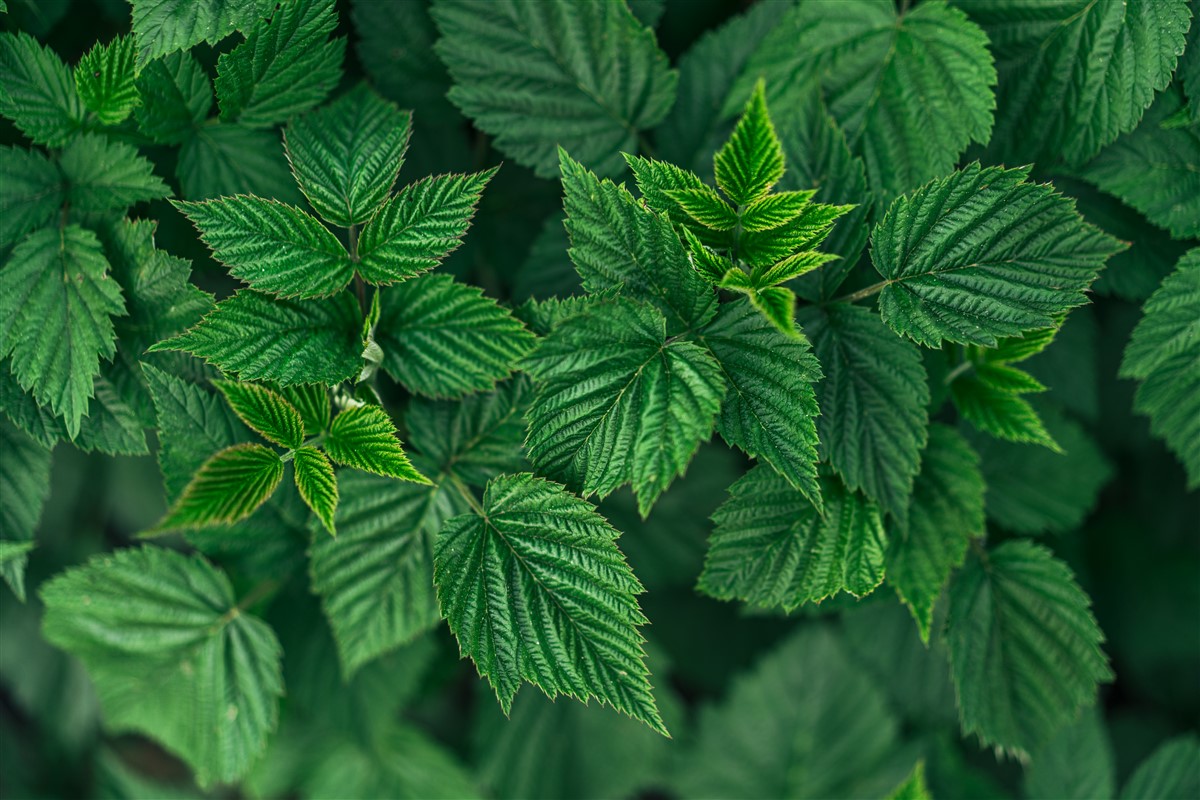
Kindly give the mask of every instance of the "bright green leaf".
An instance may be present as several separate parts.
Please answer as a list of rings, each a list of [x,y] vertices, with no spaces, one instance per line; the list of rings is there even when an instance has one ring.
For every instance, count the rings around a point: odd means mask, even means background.
[[[124,120],[140,102],[139,96],[135,82],[137,74],[133,36],[122,36],[113,40],[106,45],[96,44],[84,55],[75,69],[75,82],[80,97],[87,108],[96,114],[99,121],[105,125],[114,125]]]
[[[304,423],[298,411],[284,398],[270,389],[254,384],[229,381],[217,381],[213,384],[219,389],[232,409],[245,424],[271,442],[285,448],[296,449],[300,447],[305,437]]]
[[[292,459],[296,486],[303,500],[315,514],[329,533],[336,536],[335,513],[339,499],[338,486],[333,467],[328,458],[317,448],[310,446],[297,448]]]
[[[386,411],[377,406],[364,405],[346,409],[335,417],[324,443],[326,453],[336,463],[379,475],[417,483],[430,483],[410,463],[396,434],[396,429]]]
[[[260,444],[241,444],[223,450],[215,454],[202,466],[166,515],[156,526],[155,531],[167,531],[236,522],[247,517],[268,499],[278,486],[284,472],[284,467],[278,453]]]
[[[674,189],[667,193],[695,222],[713,231],[731,231],[738,225],[739,219],[737,212],[712,188],[705,186],[701,188]]]
[[[84,106],[77,93],[74,80],[69,69],[50,48],[42,45],[29,34],[2,32],[0,36],[0,69],[5,77],[0,93],[0,114],[12,120],[20,131],[36,144],[57,147],[64,145],[82,126],[85,114]]]
[[[784,158],[782,148],[767,109],[764,83],[759,81],[731,137],[714,156],[714,167],[717,184],[737,207],[748,206],[765,196],[784,174]]]

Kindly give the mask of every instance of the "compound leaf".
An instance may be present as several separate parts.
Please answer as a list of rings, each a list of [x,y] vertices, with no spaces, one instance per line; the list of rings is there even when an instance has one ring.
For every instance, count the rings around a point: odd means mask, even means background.
[[[298,449],[305,438],[305,427],[301,415],[286,399],[270,389],[256,384],[227,381],[214,382],[239,418],[249,427],[273,443],[289,449]]]
[[[5,77],[0,93],[0,114],[12,120],[18,129],[34,143],[61,148],[82,126],[86,110],[76,91],[74,79],[69,69],[49,47],[43,46],[25,32],[15,33],[0,33],[0,67]]]
[[[412,465],[403,450],[394,425],[386,411],[377,406],[364,405],[346,409],[335,417],[324,443],[326,453],[336,463],[378,475],[419,483],[430,483]]]
[[[156,526],[156,531],[167,531],[186,528],[196,528],[236,522],[247,517],[268,499],[278,486],[284,472],[284,465],[279,455],[268,447],[258,444],[239,444],[218,452],[204,463],[164,518]]]
[[[84,213],[124,210],[134,204],[167,196],[171,193],[169,188],[153,171],[152,163],[140,155],[132,145],[122,142],[110,141],[101,136],[88,134],[74,138],[60,155],[59,166],[67,183],[67,197],[73,211]]]
[[[140,102],[136,81],[136,57],[133,36],[122,36],[113,40],[106,45],[96,44],[81,59],[75,70],[75,81],[78,92],[86,107],[97,115],[97,119],[104,125],[114,125],[124,120]]]
[[[497,148],[543,177],[554,177],[558,147],[564,147],[601,174],[614,175],[622,168],[621,151],[635,151],[638,131],[654,126],[667,114],[674,99],[677,79],[651,31],[636,20],[623,2],[556,0],[528,4],[514,0],[439,0],[431,10],[442,36],[435,46],[455,82],[448,96],[480,129],[494,136]]]
[[[296,486],[302,499],[317,516],[324,528],[332,535],[336,535],[335,514],[338,505],[339,495],[337,480],[331,463],[324,453],[311,445],[297,448],[293,456],[294,478]]]
[[[466,514],[448,520],[436,544],[434,562],[439,605],[465,656],[471,657],[481,675],[489,680],[506,714],[523,679],[535,684],[552,699],[561,693],[584,701],[595,698],[667,735],[652,695],[638,627],[646,622],[635,599],[643,590],[614,541],[619,535],[590,504],[570,494],[561,486],[525,473],[494,478],[483,492],[482,515]]]
[[[759,80],[730,138],[714,156],[714,168],[717,184],[734,205],[747,206],[764,197],[784,174],[784,157],[781,145],[767,110],[764,82]]]

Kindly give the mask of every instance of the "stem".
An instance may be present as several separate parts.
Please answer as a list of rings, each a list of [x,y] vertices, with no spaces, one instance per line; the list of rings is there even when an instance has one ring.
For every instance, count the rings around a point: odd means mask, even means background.
[[[966,372],[974,366],[974,363],[969,360],[966,360],[960,363],[945,376],[944,381],[944,385],[949,385],[958,377]]]
[[[482,507],[469,488],[461,480],[458,476],[446,472],[445,477],[476,514],[483,518],[487,516]]]
[[[230,622],[246,610],[278,588],[280,584],[278,580],[273,578],[265,578],[255,586],[232,608],[218,620],[218,626],[222,626]]]
[[[359,234],[358,229],[356,224],[351,224],[348,229],[349,256],[352,262],[357,265],[360,260],[358,250]],[[366,300],[366,284],[356,270],[354,277],[355,290],[360,308],[365,315],[368,308]]]
[[[831,303],[840,303],[838,302],[853,303],[868,298],[882,291],[890,282],[886,280],[857,291],[834,299]]]

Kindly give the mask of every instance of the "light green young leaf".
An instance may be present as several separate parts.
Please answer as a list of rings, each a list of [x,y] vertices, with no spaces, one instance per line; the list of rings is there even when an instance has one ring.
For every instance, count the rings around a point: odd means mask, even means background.
[[[465,514],[448,521],[435,547],[435,579],[441,611],[459,642],[461,654],[471,657],[481,675],[489,680],[506,714],[522,681],[533,683],[553,699],[561,693],[583,701],[594,698],[668,736],[652,696],[638,627],[646,622],[635,599],[643,590],[614,541],[620,535],[590,505],[556,484],[524,473],[493,479],[484,492],[481,515]]]
[[[343,675],[349,678],[362,666],[434,626],[440,620],[433,582],[433,542],[444,521],[469,509],[459,495],[431,486],[423,486],[355,472],[343,472],[340,482],[341,501],[336,512],[337,539],[318,534],[312,542],[310,569],[313,592],[319,596],[334,634]]]
[[[169,187],[153,171],[153,164],[139,154],[133,146],[124,142],[112,141],[98,135],[87,134],[74,138],[61,154],[59,166],[67,183],[68,199],[72,211],[83,213],[123,210],[134,204],[167,196],[171,193]]]
[[[145,65],[137,79],[136,88],[140,103],[134,112],[140,131],[158,144],[182,144],[207,117],[212,105],[212,85],[203,68],[189,52],[175,52]]]
[[[256,292],[244,290],[222,301],[194,327],[183,334],[153,346],[150,351],[178,350],[191,353],[244,381],[262,380],[273,381],[285,386],[316,383],[335,385],[357,376],[361,365],[361,313],[353,297],[346,293],[324,300],[302,301],[275,300]]]
[[[852,151],[863,158],[872,190],[883,202],[951,171],[969,142],[987,143],[991,131],[995,74],[987,36],[960,11],[940,2],[924,2],[900,12],[891,0],[843,0],[837,3],[798,3],[764,40],[747,63],[723,112],[732,117],[759,77],[765,77],[770,106],[778,109],[797,108],[818,88],[832,115],[846,132]]]
[[[822,508],[816,468],[818,441],[816,423],[819,413],[814,385],[821,377],[821,369],[805,339],[786,337],[752,308],[748,302],[722,304],[715,319],[702,330],[700,339],[716,359],[728,389],[716,429],[728,443],[769,464],[816,507]]]
[[[1174,273],[1168,277],[1144,306],[1144,315],[1134,332],[1121,364],[1121,376],[1140,380],[1134,406],[1138,412],[1150,416],[1152,432],[1163,438],[1184,464],[1190,489],[1200,486],[1200,248],[1193,248],[1181,258]]]
[[[343,227],[366,223],[388,197],[403,162],[411,130],[411,113],[399,110],[393,103],[385,101],[363,84],[327,106],[293,120],[285,131],[285,145],[292,170],[301,189],[315,210],[328,222]]]
[[[980,365],[973,374],[965,375],[954,380],[950,388],[954,404],[961,416],[981,431],[1007,441],[1042,445],[1059,454],[1064,450],[1046,428],[1033,406],[1021,395],[1030,391],[1041,391],[1045,389],[1026,373],[1011,367],[1007,373],[1001,372],[1004,368],[993,366],[987,369]],[[1015,381],[1006,381],[1005,378],[1023,378],[1034,383],[1022,386]]]
[[[1095,800],[1099,798],[1114,798],[1116,794],[1116,783],[1114,755],[1102,714],[1099,709],[1091,707],[1083,710],[1078,720],[1063,728],[1044,745],[1031,753],[1031,760],[1025,772],[1024,793],[1029,800]],[[1152,797],[1161,798],[1168,797],[1166,793],[1155,793]]]
[[[141,101],[135,84],[137,73],[133,36],[120,36],[105,45],[97,43],[84,55],[75,69],[75,83],[80,97],[87,108],[96,114],[99,121],[105,125],[114,125],[124,120]]]
[[[1200,743],[1195,734],[1178,736],[1160,745],[1154,753],[1140,764],[1123,789],[1120,795],[1121,800],[1184,800],[1195,797],[1200,788]]]
[[[508,376],[518,363],[534,346],[534,337],[509,311],[483,295],[480,289],[457,282],[449,275],[426,275],[402,283],[383,291],[381,314],[374,336],[384,352],[382,367],[386,372],[413,392],[432,397],[455,397],[466,393],[490,390],[496,382]]]
[[[32,391],[38,402],[63,418],[69,437],[77,435],[93,391],[94,378],[99,372],[101,359],[110,360],[115,352],[115,334],[112,317],[125,314],[121,289],[107,274],[108,265],[96,235],[74,224],[61,228],[44,228],[30,235],[13,251],[5,268],[0,271],[0,358],[12,354],[12,371],[25,391]]]
[[[636,20],[623,2],[558,0],[530,3],[507,0],[439,0],[431,10],[442,35],[435,47],[455,82],[448,97],[482,130],[494,136],[496,147],[543,177],[554,177],[558,147],[564,147],[603,176],[616,174],[621,166],[620,152],[636,150],[638,131],[654,126],[667,114],[674,99],[677,77],[651,31]]]
[[[137,39],[139,61],[142,65],[151,60],[179,50],[186,50],[203,41],[214,44],[237,30],[248,30],[259,17],[270,13],[271,4],[266,0],[130,0],[132,7],[132,29]]]
[[[42,630],[49,641],[82,660],[99,694],[107,727],[115,731],[138,731],[152,736],[188,762],[201,786],[238,781],[261,754],[278,719],[278,698],[283,694],[279,644],[268,625],[238,606],[228,578],[203,559],[156,547],[143,547],[99,555],[44,584],[40,593],[47,608]]]
[[[336,536],[335,515],[339,498],[338,486],[333,466],[325,455],[315,447],[306,446],[297,448],[293,456],[294,480],[301,497],[317,516],[323,526],[331,535]]]
[[[1012,540],[987,551],[973,555],[951,585],[947,639],[963,731],[977,734],[983,743],[1015,752],[1031,752],[1074,718],[1081,708],[1095,701],[1097,684],[1113,679],[1107,660],[1099,646],[1104,638],[1090,611],[1088,596],[1079,588],[1070,569],[1047,549],[1027,540]]]
[[[806,191],[776,192],[759,198],[748,204],[740,218],[742,229],[748,232],[760,232],[778,228],[797,219],[806,210],[815,192],[814,188]]]
[[[1038,0],[974,0],[959,3],[990,37],[1000,76],[992,149],[998,161],[1016,165],[1034,161],[1047,164],[1062,157],[1068,164],[1084,162],[1120,134],[1135,128],[1156,92],[1166,87],[1183,47],[1190,14],[1187,0],[1131,0],[1121,3],[1099,3],[1077,0],[1047,6]]]
[[[387,202],[363,229],[358,241],[358,272],[369,284],[386,285],[406,280],[431,270],[459,246],[474,214],[482,192],[497,170],[493,168],[479,173],[428,177],[407,186]]]
[[[886,800],[934,800],[925,779],[925,762],[922,760],[917,762],[910,776],[888,796]]]
[[[884,578],[884,556],[888,542],[879,509],[860,495],[847,491],[837,478],[821,477],[820,484],[824,516],[782,477],[767,466],[760,464],[730,487],[730,498],[713,514],[714,529],[698,586],[699,591],[721,600],[741,600],[760,607],[780,607],[788,611],[808,602],[819,602],[845,590],[859,597],[871,593]]]
[[[716,297],[711,288],[692,267],[685,249],[667,220],[644,207],[622,186],[598,178],[564,152],[560,151],[566,225],[571,242],[569,253],[588,291],[593,293],[614,289],[630,296],[653,303],[667,316],[671,333],[701,325],[715,313]]]
[[[631,481],[643,517],[677,474],[682,475],[700,442],[709,437],[725,390],[717,362],[703,349],[685,340],[667,341],[665,318],[651,307],[623,299],[597,306],[559,324],[524,363],[539,387],[528,414],[530,428],[526,444],[530,459],[547,474],[562,477],[586,496],[597,495],[602,498]]]
[[[0,449],[3,453],[0,463],[0,493],[5,499],[0,508],[0,573],[19,600],[24,601],[24,574],[27,552],[34,546],[33,539],[50,487],[51,451],[40,444],[18,429],[0,414]]]
[[[61,147],[82,127],[85,114],[84,106],[77,93],[74,80],[69,69],[50,48],[40,44],[31,36],[22,32],[17,33],[1,32],[0,37],[0,71],[5,77],[0,93],[0,114],[12,120],[18,129],[34,143],[54,147]]]
[[[717,184],[737,207],[748,206],[766,195],[784,174],[784,158],[781,145],[767,110],[764,82],[759,80],[731,137],[714,156],[714,167]]]
[[[55,164],[37,151],[13,146],[0,148],[0,249],[13,245],[27,233],[47,223],[66,199],[66,188],[61,174]]]
[[[319,104],[340,80],[345,38],[327,40],[337,23],[333,0],[290,0],[276,6],[270,16],[258,19],[244,42],[218,59],[215,85],[222,121],[239,123],[250,128],[270,127]]]
[[[269,388],[254,384],[221,380],[214,383],[234,411],[245,424],[271,442],[285,448],[299,449],[305,437],[305,426],[300,414],[287,400]]]
[[[386,477],[426,484],[431,483],[413,467],[403,450],[394,425],[386,412],[378,406],[364,405],[346,409],[335,417],[324,443],[326,453],[335,463]]]
[[[285,298],[311,299],[335,294],[345,287],[353,277],[354,265],[345,249],[335,236],[316,219],[300,209],[275,201],[247,195],[239,195],[197,203],[176,201],[174,205],[192,221],[217,260],[229,267],[230,273],[255,289]]]
[[[279,393],[299,414],[302,419],[305,439],[324,433],[330,424],[331,414],[330,400],[326,387],[319,384],[302,384],[281,388]]]
[[[895,201],[872,233],[872,260],[884,281],[879,305],[884,320],[898,333],[933,348],[945,341],[994,346],[997,339],[1055,325],[1058,314],[1087,302],[1085,293],[1108,257],[1124,248],[1123,244],[1083,221],[1070,200],[1056,193],[1051,185],[1028,183],[1028,169],[984,168],[976,162]]]
[[[984,481],[980,471],[980,459],[965,439],[951,428],[936,423],[929,431],[929,440],[921,459],[920,472],[915,482],[904,529],[892,536],[887,556],[887,579],[911,611],[924,643],[929,643],[935,607],[953,570],[963,563],[970,539],[984,537]]]
[[[268,499],[278,486],[284,472],[284,465],[279,455],[268,447],[258,444],[242,444],[232,446],[213,455],[200,469],[154,530],[160,532],[233,523],[249,516]]]
[[[768,286],[761,288],[752,288],[748,293],[752,304],[775,328],[789,338],[799,338],[802,334],[796,329],[794,317],[796,300],[795,293],[786,287]]]
[[[670,190],[667,195],[687,214],[697,223],[713,231],[730,231],[737,227],[739,219],[736,211],[713,189],[707,186],[701,187]]]
[[[624,154],[626,162],[633,174],[644,204],[657,213],[665,215],[674,227],[685,235],[691,234],[710,247],[728,248],[731,236],[722,232],[714,232],[694,220],[673,197],[674,192],[685,192],[708,193],[713,191],[698,175],[666,162]],[[582,188],[589,191],[588,195],[589,202],[596,202],[591,196],[596,194],[592,186],[585,184]],[[593,211],[591,216],[597,216],[597,212]]]
[[[177,173],[184,195],[188,200],[197,201],[239,194],[249,194],[273,198],[277,201],[296,204],[303,202],[303,198],[290,172],[276,133],[268,130],[254,130],[238,125],[216,124],[198,126],[185,140],[179,155]]]

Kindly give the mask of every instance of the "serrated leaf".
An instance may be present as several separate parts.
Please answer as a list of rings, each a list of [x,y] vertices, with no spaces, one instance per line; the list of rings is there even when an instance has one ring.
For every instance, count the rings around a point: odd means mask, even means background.
[[[327,40],[337,23],[333,0],[290,0],[277,5],[269,17],[258,19],[244,42],[218,59],[215,85],[222,120],[254,128],[270,127],[319,104],[340,80],[345,38]]]
[[[1069,568],[1044,547],[1025,540],[1013,540],[970,558],[951,586],[947,639],[964,734],[977,734],[983,743],[1018,752],[1030,752],[1072,720],[1081,708],[1094,702],[1097,684],[1113,679],[1100,645],[1104,638],[1089,609],[1089,597],[1078,587]]]
[[[77,435],[93,391],[93,379],[99,372],[101,358],[110,360],[115,352],[115,334],[112,318],[126,313],[120,288],[107,274],[108,266],[96,235],[74,224],[58,229],[46,227],[28,236],[13,252],[0,276],[0,358],[12,354],[12,371],[24,389],[32,391],[38,402],[63,417],[69,436]]]
[[[921,459],[921,470],[915,481],[904,528],[892,536],[886,560],[888,581],[911,611],[924,643],[929,643],[935,607],[953,570],[963,563],[970,539],[984,537],[984,480],[980,470],[980,459],[965,439],[951,428],[936,423],[929,431],[929,440]]]
[[[927,437],[929,393],[925,371],[918,348],[894,336],[871,310],[844,304],[830,304],[800,317],[826,377],[817,385],[817,401],[826,412],[816,419],[823,455],[851,490],[861,490],[894,518],[903,521]]]
[[[442,35],[435,48],[455,81],[448,97],[482,130],[494,136],[497,148],[542,177],[554,177],[558,147],[565,147],[600,174],[615,175],[621,167],[620,151],[635,151],[638,131],[655,125],[667,114],[675,95],[676,76],[650,30],[639,24],[623,2],[556,0],[530,4],[505,0],[439,0],[431,11]]]
[[[564,152],[560,152],[567,230],[571,240],[569,254],[588,290],[593,293],[611,289],[654,303],[668,318],[672,332],[702,324],[715,312],[716,299],[712,290],[691,266],[686,251],[667,221],[638,203],[626,189],[607,180],[602,181]]]
[[[403,450],[394,425],[386,412],[378,406],[364,405],[346,409],[335,417],[324,443],[325,452],[336,463],[375,474],[402,480],[428,484],[429,480],[420,474],[412,465]]]
[[[4,86],[0,93],[0,114],[12,120],[18,129],[34,143],[54,147],[61,147],[82,127],[85,114],[84,106],[77,93],[74,80],[68,68],[50,48],[40,44],[28,33],[0,33],[0,68],[5,76]]]
[[[1000,77],[992,148],[998,160],[1009,164],[1050,163],[1060,158],[1076,164],[1092,156],[1121,133],[1134,129],[1156,92],[1167,85],[1183,47],[1189,15],[1187,0],[1132,0],[1126,3],[1096,3],[1078,0],[1048,6],[1035,0],[971,0],[960,5],[991,37]]]
[[[763,288],[751,289],[749,293],[750,300],[754,307],[778,330],[789,338],[797,338],[801,335],[796,327],[794,318],[796,299],[795,295],[789,288],[769,286]]]
[[[643,590],[614,541],[619,535],[592,506],[556,484],[524,473],[494,478],[483,493],[482,516],[466,513],[447,522],[436,542],[434,562],[439,605],[459,643],[462,655],[472,657],[481,676],[488,679],[506,713],[522,680],[535,684],[552,699],[561,693],[583,701],[594,698],[668,736],[653,699],[638,627],[646,622],[635,599]]]
[[[769,104],[780,109],[798,106],[804,98],[819,88],[833,117],[846,132],[852,151],[863,158],[872,190],[883,203],[931,179],[950,172],[969,142],[987,143],[991,129],[995,73],[986,35],[960,11],[940,2],[926,2],[900,12],[890,0],[845,0],[836,4],[804,3],[797,5],[763,41],[748,62],[733,92],[739,106],[760,76],[765,77]],[[728,102],[723,112],[732,117],[738,107]]]
[[[816,466],[818,441],[816,423],[819,413],[814,385],[821,377],[821,369],[805,340],[785,337],[746,302],[722,304],[716,317],[701,333],[701,340],[717,361],[728,389],[716,429],[727,442],[768,463],[816,506],[822,507]]]
[[[1144,306],[1144,315],[1134,332],[1124,354],[1120,375],[1140,380],[1134,404],[1137,411],[1150,417],[1152,432],[1163,438],[1184,464],[1190,489],[1200,486],[1200,388],[1200,249],[1192,248],[1181,258],[1174,273],[1168,277]]]
[[[1051,186],[1027,182],[1028,169],[984,168],[976,162],[895,201],[872,233],[872,259],[884,282],[879,304],[883,319],[898,333],[927,346],[939,346],[943,341],[994,346],[997,339],[1051,326],[1059,314],[1086,302],[1085,293],[1108,257],[1122,249],[1123,244],[1083,221],[1071,201],[1056,193]]]
[[[796,219],[809,205],[816,190],[777,192],[759,198],[748,204],[740,217],[742,229],[749,232],[759,232],[777,228]],[[779,156],[782,160],[782,149]]]
[[[643,203],[655,212],[665,215],[675,228],[685,235],[690,233],[710,247],[728,248],[731,236],[722,232],[714,232],[696,222],[673,197],[674,192],[689,192],[708,193],[713,191],[698,175],[666,162],[624,154],[625,160],[635,178]],[[596,203],[594,188],[585,183],[581,186],[588,194],[590,203]]]
[[[4,454],[0,461],[0,493],[5,499],[0,508],[0,573],[19,600],[24,601],[24,577],[26,554],[34,546],[33,537],[50,489],[51,452],[0,416],[0,449]]]
[[[328,458],[317,448],[310,446],[297,448],[293,456],[294,480],[300,496],[321,522],[325,530],[336,537],[335,514],[339,498],[338,486],[333,467]]]
[[[432,269],[459,246],[473,216],[481,195],[498,168],[472,174],[432,176],[409,185],[387,201],[363,229],[358,241],[358,272],[369,284],[386,285],[406,280]]]
[[[954,380],[950,387],[952,399],[955,407],[962,417],[981,431],[1006,441],[1041,445],[1057,453],[1062,453],[1062,448],[1046,428],[1039,415],[1029,402],[1009,386],[990,380],[986,373],[978,370],[973,374],[965,375]]]
[[[283,462],[275,451],[260,444],[241,444],[230,447],[215,454],[202,466],[166,515],[154,528],[159,532],[234,523],[246,518],[268,499],[278,486],[284,472]]]
[[[284,298],[310,299],[335,294],[349,283],[354,273],[354,264],[337,238],[316,219],[300,209],[275,201],[247,195],[237,195],[199,203],[176,202],[175,206],[192,221],[217,260],[225,264],[233,275],[258,290]]]
[[[1089,708],[1083,711],[1079,719],[1061,730],[1044,745],[1033,752],[1024,779],[1025,796],[1031,800],[1090,800],[1115,797],[1116,783],[1114,757],[1105,724],[1099,709]],[[1153,797],[1167,797],[1156,793]]]
[[[265,0],[130,0],[132,7],[132,29],[137,41],[139,62],[143,64],[151,60],[178,50],[186,50],[203,41],[214,44],[237,30],[248,30],[260,15],[268,13],[269,5]]]
[[[285,398],[270,389],[256,384],[227,381],[215,381],[214,385],[218,388],[238,417],[249,427],[274,444],[290,449],[300,448],[305,436],[305,425],[299,413]]]
[[[330,401],[327,388],[319,384],[300,385],[280,388],[280,394],[299,414],[303,422],[304,438],[310,438],[322,433],[329,427],[331,416]]]
[[[133,36],[120,36],[105,45],[97,43],[81,59],[74,72],[76,88],[85,106],[97,115],[98,120],[105,125],[114,125],[124,120],[140,102],[139,96],[135,82],[137,74]]]
[[[361,85],[324,108],[292,120],[285,133],[285,144],[291,168],[302,191],[319,215],[331,223],[343,227],[366,223],[388,196],[403,162],[411,130],[411,113],[402,111]]]
[[[61,174],[54,163],[37,151],[14,147],[2,147],[0,151],[0,248],[6,248],[17,242],[28,232],[46,224],[66,199],[66,188]]]
[[[116,731],[141,731],[152,736],[191,765],[201,786],[238,781],[262,752],[278,718],[278,698],[283,694],[279,644],[269,626],[237,606],[228,578],[204,560],[161,548],[146,547],[99,555],[45,583],[40,592],[47,609],[42,630],[49,641],[82,660],[99,694],[107,726]]]
[[[878,508],[857,494],[848,492],[837,478],[821,477],[820,489],[824,504],[824,516],[782,477],[766,465],[757,466],[730,487],[730,498],[712,515],[715,526],[697,589],[720,600],[741,600],[760,607],[780,607],[789,611],[805,603],[821,601],[845,590],[860,597],[870,593],[883,581],[887,537]]]
[[[185,333],[155,345],[150,351],[177,350],[192,353],[243,381],[266,380],[285,385],[320,383],[334,385],[357,376],[361,365],[361,313],[353,297],[346,293],[324,300],[300,301],[273,300],[265,295],[244,290],[222,301],[194,327]]]
[[[319,534],[313,541],[310,566],[313,592],[320,597],[334,634],[344,677],[350,677],[365,664],[433,627],[440,620],[432,578],[434,538],[445,520],[468,509],[464,501],[455,494],[432,486],[423,486],[355,472],[343,472],[340,482],[341,499],[335,519],[339,536],[335,539]]]
[[[588,313],[563,320],[525,361],[526,369],[538,384],[538,391],[528,413],[530,427],[526,445],[531,461],[548,474],[562,477],[585,496],[597,495],[602,498],[631,481],[643,516],[675,477],[682,474],[700,442],[709,436],[724,392],[718,365],[708,353],[689,341],[667,341],[666,320],[654,309],[625,299],[590,308]]]
[[[737,207],[748,206],[766,195],[784,174],[784,159],[781,145],[767,110],[764,82],[759,80],[730,138],[714,156],[714,168],[717,184]]]
[[[668,192],[671,199],[697,223],[713,231],[729,231],[737,227],[739,220],[737,212],[714,190],[706,185],[701,188],[674,189]]]
[[[123,210],[134,204],[171,195],[169,187],[153,172],[153,163],[139,155],[134,147],[124,142],[110,141],[101,136],[89,134],[75,137],[60,155],[59,166],[67,183],[68,199],[73,211],[83,213]]]
[[[1120,800],[1184,800],[1195,796],[1200,787],[1200,741],[1193,733],[1173,738],[1162,744],[1146,759],[1137,768],[1121,792]]]
[[[196,201],[238,194],[251,194],[289,203],[301,203],[303,198],[290,172],[276,133],[268,130],[254,130],[239,125],[216,124],[199,126],[184,140],[176,169],[185,198]]]
[[[212,85],[203,68],[189,52],[175,52],[145,65],[137,77],[136,89],[141,101],[134,113],[141,132],[159,144],[181,144],[206,119],[212,105]]]

